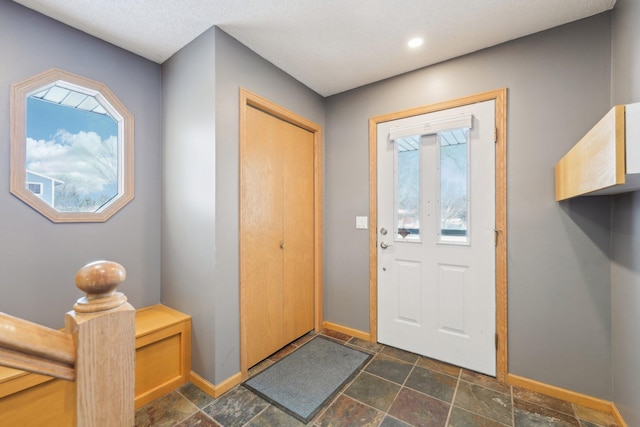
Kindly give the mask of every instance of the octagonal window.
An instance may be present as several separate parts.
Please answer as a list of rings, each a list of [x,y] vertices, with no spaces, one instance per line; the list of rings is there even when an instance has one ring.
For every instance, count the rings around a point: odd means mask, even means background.
[[[54,222],[104,222],[133,199],[133,117],[109,89],[103,84],[59,70],[53,69],[12,86],[11,183],[11,192],[27,204]]]

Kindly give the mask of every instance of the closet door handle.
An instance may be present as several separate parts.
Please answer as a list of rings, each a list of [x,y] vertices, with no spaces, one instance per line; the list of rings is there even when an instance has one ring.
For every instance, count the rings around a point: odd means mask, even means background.
[[[280,248],[283,249],[285,248],[285,243],[283,242],[280,243]]]

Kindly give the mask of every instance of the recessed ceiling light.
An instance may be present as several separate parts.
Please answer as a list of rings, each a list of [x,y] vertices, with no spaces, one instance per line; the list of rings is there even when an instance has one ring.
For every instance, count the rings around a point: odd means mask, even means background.
[[[408,41],[408,46],[411,48],[416,48],[422,45],[423,43],[423,39],[418,37],[417,37]]]

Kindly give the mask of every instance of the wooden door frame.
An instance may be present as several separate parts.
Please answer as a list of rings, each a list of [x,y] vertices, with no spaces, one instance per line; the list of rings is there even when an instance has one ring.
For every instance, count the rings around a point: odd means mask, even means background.
[[[314,303],[314,327],[316,331],[321,330],[323,322],[322,255],[322,205],[323,201],[322,196],[323,192],[322,187],[322,127],[318,124],[307,119],[272,102],[243,88],[240,88],[239,145],[240,173],[240,183],[243,181],[242,161],[246,148],[246,108],[254,108],[313,133],[314,155]],[[247,378],[249,368],[248,364],[247,343],[248,338],[244,318],[246,289],[244,263],[240,252],[240,345],[241,373],[243,378]],[[244,208],[242,201],[242,185],[240,184],[240,213]],[[241,236],[243,226],[240,220],[239,231]]]
[[[506,160],[507,88],[496,90],[443,102],[373,117],[369,119],[370,205],[369,253],[370,257],[370,311],[369,340],[377,343],[378,305],[378,297],[377,220],[377,125],[381,123],[491,100],[495,100],[496,141],[495,164],[496,242],[496,376],[499,381],[506,383],[508,371],[507,289],[507,221]]]

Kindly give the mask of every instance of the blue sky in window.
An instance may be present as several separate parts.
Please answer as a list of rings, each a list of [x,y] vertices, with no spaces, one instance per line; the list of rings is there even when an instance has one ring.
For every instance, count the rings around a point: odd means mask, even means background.
[[[26,168],[31,171],[63,181],[67,191],[95,200],[98,206],[117,194],[117,148],[118,123],[110,116],[77,109],[33,98],[27,98],[26,139]]]
[[[72,134],[90,130],[97,133],[104,140],[117,135],[117,122],[109,116],[90,112],[74,108],[67,107],[38,99],[29,97],[27,100],[27,109],[29,116],[37,117],[37,120],[30,120],[27,116],[27,136],[37,140],[41,139],[46,140],[53,139],[58,130],[63,129]]]

